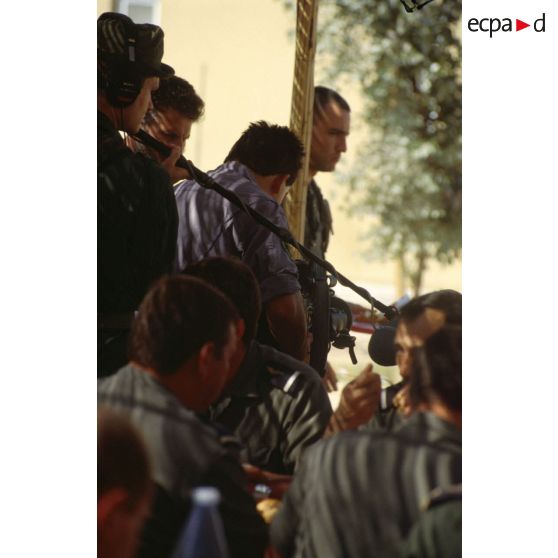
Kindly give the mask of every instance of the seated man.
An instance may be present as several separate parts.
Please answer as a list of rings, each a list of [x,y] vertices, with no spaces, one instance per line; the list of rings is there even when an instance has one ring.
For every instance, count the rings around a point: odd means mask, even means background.
[[[245,325],[244,335],[232,360],[234,379],[217,402],[210,407],[210,419],[227,427],[234,432],[244,445],[243,458],[247,463],[275,473],[284,474],[293,474],[305,448],[322,438],[332,413],[329,399],[318,374],[306,364],[254,340],[260,313],[260,299],[258,285],[252,271],[237,259],[216,257],[204,260],[185,269],[185,273],[203,279],[223,292],[235,305]]]
[[[233,380],[218,402],[210,407],[210,418],[233,431],[245,446],[243,457],[247,463],[275,473],[293,475],[305,449],[325,435],[355,427],[368,418],[379,398],[380,377],[367,368],[343,390],[339,406],[333,415],[327,393],[316,371],[302,362],[254,340],[260,311],[259,289],[253,273],[239,260],[218,257],[207,259],[186,268],[185,273],[203,279],[223,292],[235,305],[245,324],[243,343],[239,343],[236,355],[232,358]]]
[[[462,514],[461,485],[456,485],[444,490],[434,490],[427,504],[406,539],[402,545],[400,558],[461,558],[462,552]]]
[[[462,294],[456,291],[448,289],[432,292],[415,298],[402,307],[396,327],[388,326],[381,331],[382,335],[378,337],[383,345],[375,347],[386,365],[398,365],[403,380],[403,387],[395,397],[393,401],[393,405],[381,412],[377,412],[369,422],[361,428],[373,430],[378,428],[389,429],[401,423],[410,410],[408,403],[408,388],[404,386],[408,383],[412,367],[411,351],[416,347],[421,346],[430,336],[441,328],[444,324],[461,325]],[[373,336],[368,350],[374,359]]]
[[[180,271],[192,264],[211,256],[231,256],[239,258],[252,269],[260,287],[263,309],[263,325],[269,328],[272,338],[280,350],[300,360],[307,361],[308,355],[306,319],[296,267],[281,240],[273,233],[215,191],[206,189],[191,180],[177,184],[175,190],[179,219],[179,226],[176,267]],[[223,165],[208,174],[223,187],[236,193],[244,203],[261,213],[275,224],[288,229],[286,216],[280,204],[301,167],[303,146],[296,136],[287,128],[260,121],[249,126],[232,148]]]
[[[202,423],[195,413],[205,411],[220,396],[223,389],[231,380],[230,361],[243,330],[235,309],[222,293],[198,279],[180,276],[164,277],[152,287],[141,304],[130,335],[130,364],[120,370],[113,376],[98,382],[98,403],[125,412],[141,433],[149,449],[152,460],[155,495],[151,513],[141,537],[139,557],[163,557],[170,556],[189,511],[191,488],[202,485],[211,485],[219,489],[222,497],[220,510],[231,557],[260,557],[266,544],[266,528],[255,507],[255,503],[247,491],[246,478],[238,460],[225,449],[216,430],[211,425]]]
[[[342,556],[348,558],[368,556],[382,557],[395,556],[410,530],[419,517],[421,507],[429,498],[434,488],[441,490],[461,482],[461,327],[445,326],[412,351],[409,397],[414,412],[405,422],[391,432],[356,432],[344,433],[317,444],[306,451],[303,463],[293,481],[271,526],[272,543],[284,558],[295,556],[330,558]]]
[[[97,489],[98,493],[97,516],[97,537],[98,555],[104,558],[135,558],[138,536],[148,514],[151,501],[151,472],[146,448],[139,434],[127,419],[102,407],[98,412],[97,431]]]
[[[160,80],[159,88],[152,93],[153,109],[146,114],[141,125],[142,129],[156,139],[171,148],[179,147],[180,153],[184,152],[186,142],[190,137],[192,125],[202,116],[204,109],[204,102],[197,94],[192,85],[185,80],[177,76],[172,76],[167,79]],[[163,162],[162,156],[155,150],[148,147],[129,136],[126,143],[133,151],[142,153],[161,163]],[[174,166],[169,172],[172,184],[189,177],[187,171],[178,167]]]

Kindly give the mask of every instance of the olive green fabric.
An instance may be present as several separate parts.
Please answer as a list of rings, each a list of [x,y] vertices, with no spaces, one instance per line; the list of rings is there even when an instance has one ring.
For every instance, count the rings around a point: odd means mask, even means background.
[[[212,406],[210,415],[212,420],[225,426],[239,438],[244,447],[241,453],[243,460],[262,469],[281,474],[294,474],[305,449],[321,439],[332,414],[329,398],[318,374],[306,364],[270,347],[253,342],[229,390],[219,402]]]
[[[304,246],[323,259],[327,250],[330,236],[333,232],[332,225],[332,216],[328,201],[324,198],[320,189],[313,179],[308,185],[306,205],[306,218],[304,240]]]
[[[461,498],[435,505],[424,512],[414,526],[402,548],[401,558],[460,558],[462,554],[462,505]]]

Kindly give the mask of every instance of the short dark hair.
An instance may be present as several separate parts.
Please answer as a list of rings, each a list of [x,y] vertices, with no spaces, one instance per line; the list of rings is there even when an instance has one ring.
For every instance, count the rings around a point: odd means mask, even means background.
[[[420,316],[427,308],[435,309],[445,313],[445,324],[461,324],[462,314],[462,296],[459,292],[449,289],[444,289],[425,294],[417,297],[408,302],[401,310],[400,315],[400,320],[410,323]]]
[[[219,289],[233,302],[245,324],[245,332],[242,340],[246,346],[255,338],[261,309],[259,285],[252,271],[246,264],[235,258],[213,257],[201,261],[186,268],[184,273],[204,280]]]
[[[412,404],[415,406],[423,402],[431,402],[437,399],[441,400],[449,409],[460,412],[462,407],[462,328],[458,325],[446,325],[425,340],[422,346],[413,349],[409,391]]]
[[[135,509],[151,490],[151,469],[147,450],[140,435],[126,417],[107,408],[99,407],[97,421],[97,484],[98,498],[112,488],[123,488],[129,496],[127,504],[130,509]]]
[[[350,106],[344,98],[337,92],[329,88],[322,86],[316,86],[314,89],[314,97],[313,112],[314,116],[317,116],[322,108],[332,102],[338,104],[344,111],[351,112]]]
[[[170,375],[176,373],[183,364],[199,351],[205,343],[214,342],[217,356],[222,355],[222,350],[228,341],[229,325],[239,319],[238,313],[232,304],[220,291],[199,279],[180,275],[162,277],[148,292],[141,304],[131,330],[129,346],[129,358],[144,368],[152,369],[162,375]]]
[[[189,120],[196,121],[203,115],[204,109],[204,102],[197,94],[193,86],[185,80],[177,76],[172,77],[160,80],[160,84],[158,89],[152,93],[152,99],[155,110],[159,111],[169,109],[173,109]]]
[[[288,127],[268,124],[264,121],[259,121],[251,124],[243,133],[237,142],[233,146],[224,162],[238,161],[254,172],[263,176],[287,174],[294,178],[301,168],[304,151],[303,145],[298,138]]]

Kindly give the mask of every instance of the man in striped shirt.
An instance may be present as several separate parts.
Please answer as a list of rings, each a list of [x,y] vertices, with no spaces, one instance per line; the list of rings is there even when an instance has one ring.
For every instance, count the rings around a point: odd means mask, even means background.
[[[268,329],[266,342],[299,360],[308,361],[306,316],[296,266],[280,238],[215,191],[205,189],[194,181],[185,181],[174,186],[179,218],[179,225],[175,268],[178,272],[207,257],[222,256],[237,257],[251,268],[259,284],[263,308],[258,337],[262,341],[262,329]],[[208,174],[220,185],[236,194],[243,202],[280,227],[288,230],[288,222],[281,204],[301,167],[304,148],[296,135],[287,128],[260,121],[250,125],[232,147],[223,164]]]
[[[425,341],[423,345],[412,350],[412,372],[410,376],[409,398],[414,412],[399,428],[384,433],[352,432],[334,437],[307,450],[303,463],[283,501],[282,505],[272,524],[272,542],[284,558],[292,557],[349,558],[364,556],[385,557],[397,556],[401,544],[420,515],[421,507],[427,504],[432,490],[447,487],[461,482],[461,327],[446,325]]]

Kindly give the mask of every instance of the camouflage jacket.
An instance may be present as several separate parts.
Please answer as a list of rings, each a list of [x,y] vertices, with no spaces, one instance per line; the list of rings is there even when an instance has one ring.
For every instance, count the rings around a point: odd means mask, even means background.
[[[308,185],[306,207],[306,219],[304,239],[304,246],[323,259],[329,243],[330,234],[333,234],[332,223],[332,217],[328,201],[324,198],[320,189],[313,179]]]

